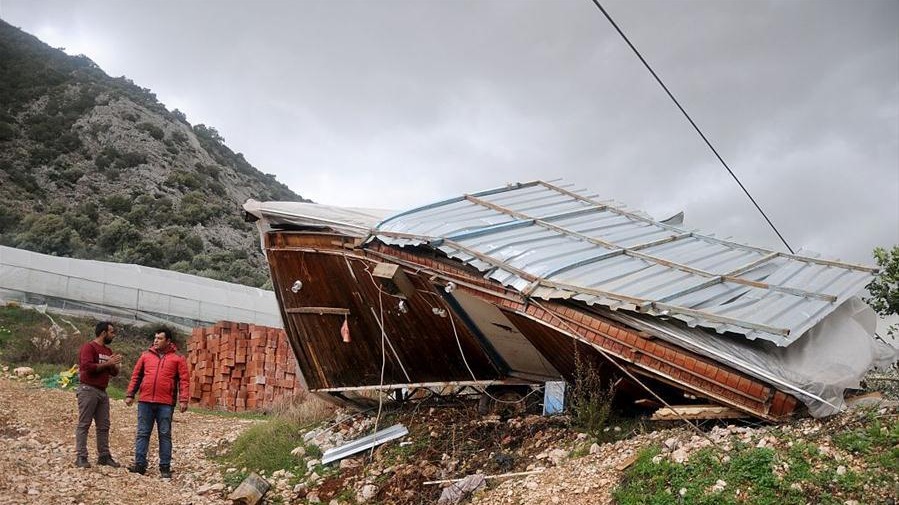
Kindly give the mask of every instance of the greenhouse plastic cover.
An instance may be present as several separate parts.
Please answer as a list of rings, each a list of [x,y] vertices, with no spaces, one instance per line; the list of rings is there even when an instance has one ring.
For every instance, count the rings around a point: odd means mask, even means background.
[[[814,417],[822,417],[835,414],[844,408],[844,390],[860,388],[860,381],[871,368],[888,368],[899,359],[899,343],[896,339],[882,340],[872,338],[878,315],[858,297],[853,297],[790,346],[784,348],[762,340],[753,341],[737,338],[725,338],[697,328],[689,328],[682,324],[642,315],[631,315],[620,312],[605,311],[606,316],[650,333],[660,338],[739,369],[794,395],[803,402]]]
[[[165,322],[184,327],[211,324],[221,320],[244,322],[273,327],[283,327],[274,293],[266,290],[175,272],[135,265],[56,257],[8,247],[0,246],[0,298],[27,302],[35,301],[60,305],[76,310],[142,321]]]

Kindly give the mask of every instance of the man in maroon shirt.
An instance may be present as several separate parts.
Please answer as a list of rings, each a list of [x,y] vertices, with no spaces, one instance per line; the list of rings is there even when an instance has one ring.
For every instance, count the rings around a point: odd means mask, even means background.
[[[76,467],[89,468],[87,441],[88,431],[92,422],[96,424],[96,431],[98,459],[97,464],[115,467],[121,466],[112,458],[109,450],[110,404],[106,390],[110,377],[118,375],[122,358],[121,354],[114,354],[108,346],[114,339],[117,330],[111,323],[104,321],[97,324],[95,328],[95,338],[82,346],[79,353],[79,378],[80,384],[76,393],[79,416],[76,432]]]

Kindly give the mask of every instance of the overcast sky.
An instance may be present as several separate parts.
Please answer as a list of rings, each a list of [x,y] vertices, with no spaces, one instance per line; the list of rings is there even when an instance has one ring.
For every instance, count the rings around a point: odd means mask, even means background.
[[[232,149],[303,196],[325,204],[402,209],[517,181],[561,179],[662,219],[684,209],[687,227],[785,251],[770,228],[617,33],[589,0],[417,1],[183,1],[151,2],[0,0],[0,18],[71,54],[85,53],[111,76],[125,76],[154,92],[169,109],[180,108],[191,123],[215,126]],[[871,248],[899,243],[899,0],[665,1],[606,0],[602,3],[700,126],[793,247],[849,261],[871,263]]]

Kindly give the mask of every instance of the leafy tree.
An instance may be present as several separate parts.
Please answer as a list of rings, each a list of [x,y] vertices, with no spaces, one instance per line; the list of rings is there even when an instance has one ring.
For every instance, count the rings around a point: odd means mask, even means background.
[[[108,253],[113,254],[141,240],[141,232],[129,222],[120,217],[116,217],[109,223],[101,227],[99,235],[97,239],[97,245]]]
[[[62,216],[54,214],[41,215],[33,214],[26,217],[23,225],[24,231],[16,236],[17,246],[38,252],[62,256],[70,256],[76,248],[80,246],[77,240],[78,236],[76,232],[67,226]]]
[[[7,208],[0,206],[0,233],[2,233],[15,230],[22,217],[20,213],[16,210]]]
[[[899,314],[899,245],[894,245],[890,251],[877,246],[872,253],[880,269],[880,274],[866,287],[872,296],[865,301],[880,315],[884,317]],[[890,335],[896,333],[898,325],[892,325],[889,330]]]
[[[118,214],[125,214],[131,211],[132,205],[132,199],[128,196],[120,194],[116,194],[105,197],[102,200],[103,205],[112,212]]]

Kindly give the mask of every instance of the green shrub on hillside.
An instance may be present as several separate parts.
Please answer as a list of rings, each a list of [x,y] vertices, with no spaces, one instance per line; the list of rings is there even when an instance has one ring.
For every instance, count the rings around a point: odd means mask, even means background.
[[[147,132],[151,137],[157,140],[161,140],[165,137],[165,133],[163,129],[151,123],[147,122],[142,122],[137,124],[137,129],[141,131]]]
[[[50,214],[42,215],[32,214],[26,217],[21,227],[23,231],[17,234],[15,238],[16,246],[38,252],[60,256],[71,256],[78,246],[83,246],[76,232],[67,226],[63,217],[56,214]]]

